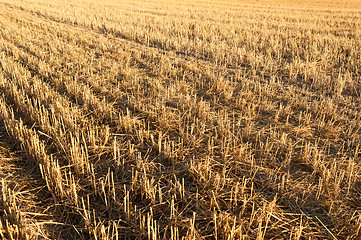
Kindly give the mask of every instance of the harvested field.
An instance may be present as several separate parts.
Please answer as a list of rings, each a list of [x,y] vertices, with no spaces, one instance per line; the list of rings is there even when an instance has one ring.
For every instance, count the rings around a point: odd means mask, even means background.
[[[0,237],[4,239],[172,239],[361,239],[361,2],[356,0],[317,1],[265,0],[194,1],[136,0],[0,0],[0,174],[1,178],[0,219]]]

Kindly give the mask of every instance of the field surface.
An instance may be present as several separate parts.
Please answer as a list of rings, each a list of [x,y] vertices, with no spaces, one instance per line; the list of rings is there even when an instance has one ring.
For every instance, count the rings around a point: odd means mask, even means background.
[[[317,1],[235,0],[231,1],[95,0],[0,0],[0,238],[7,239],[225,239],[361,239],[361,2],[355,0]]]

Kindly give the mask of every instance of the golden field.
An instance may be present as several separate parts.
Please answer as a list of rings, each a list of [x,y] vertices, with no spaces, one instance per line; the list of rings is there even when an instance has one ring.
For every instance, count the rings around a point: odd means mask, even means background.
[[[205,0],[192,1],[158,0],[135,1],[119,0],[0,0],[0,174],[1,178],[0,219],[0,237],[4,239],[142,239],[154,240],[171,239],[361,239],[361,2],[356,0],[320,1],[231,0],[227,1]]]

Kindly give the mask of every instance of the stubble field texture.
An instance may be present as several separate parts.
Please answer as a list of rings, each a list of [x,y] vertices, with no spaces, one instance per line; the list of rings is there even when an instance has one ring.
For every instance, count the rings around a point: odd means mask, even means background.
[[[361,233],[361,31],[361,2],[356,0],[282,1],[269,0],[199,1],[134,0],[0,0],[0,238],[7,239],[225,239],[361,239]]]

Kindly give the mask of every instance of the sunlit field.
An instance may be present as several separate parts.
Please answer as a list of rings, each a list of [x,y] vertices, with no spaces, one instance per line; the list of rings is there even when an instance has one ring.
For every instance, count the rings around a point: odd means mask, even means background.
[[[233,0],[227,1],[204,0],[190,1],[161,0],[135,1],[111,0],[0,0],[0,178],[0,239],[129,239],[149,240],[208,239],[361,239],[361,2],[356,0],[320,1]]]

